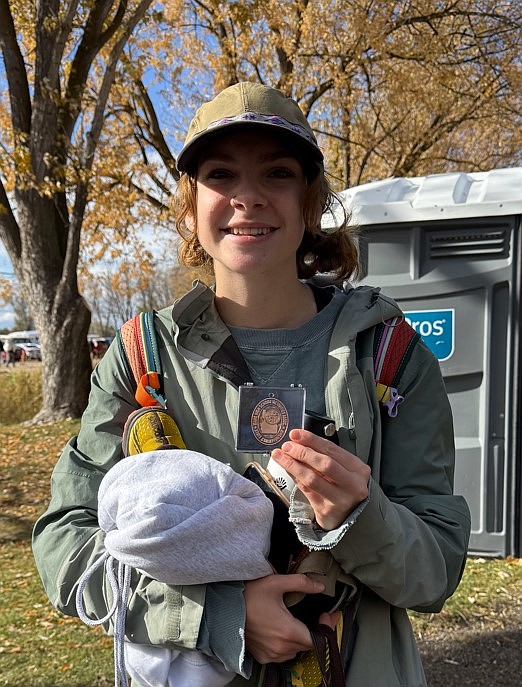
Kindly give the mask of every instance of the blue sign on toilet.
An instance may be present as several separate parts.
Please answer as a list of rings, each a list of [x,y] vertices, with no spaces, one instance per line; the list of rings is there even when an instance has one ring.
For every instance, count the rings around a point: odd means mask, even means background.
[[[455,334],[454,327],[454,309],[441,310],[405,311],[405,318],[412,328],[419,333],[424,341],[439,361],[444,361],[448,359],[453,355]]]

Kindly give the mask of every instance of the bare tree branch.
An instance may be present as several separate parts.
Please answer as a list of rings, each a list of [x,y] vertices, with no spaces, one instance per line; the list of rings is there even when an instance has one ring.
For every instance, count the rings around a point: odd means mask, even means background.
[[[87,81],[87,76],[91,68],[94,59],[101,49],[121,26],[128,0],[121,0],[114,17],[108,28],[103,30],[104,24],[115,0],[96,0],[92,8],[72,64],[61,111],[61,128],[66,139],[69,140],[81,107],[81,100]]]
[[[149,136],[149,142],[158,153],[169,172],[176,181],[179,180],[179,174],[176,167],[176,161],[167,143],[160,126],[156,111],[145,85],[141,79],[134,80],[138,90],[136,97],[143,109],[145,115],[147,131]]]
[[[17,42],[15,27],[8,0],[0,0],[0,45],[4,60],[9,90],[13,127],[16,132],[29,134],[31,123],[31,101],[24,60]]]
[[[13,213],[3,182],[0,177],[0,235],[10,257],[12,262],[18,261],[21,254],[21,243],[19,226]]]

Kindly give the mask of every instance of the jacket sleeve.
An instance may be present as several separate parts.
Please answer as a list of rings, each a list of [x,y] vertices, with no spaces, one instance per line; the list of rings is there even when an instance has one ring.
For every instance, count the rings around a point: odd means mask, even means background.
[[[99,485],[105,474],[122,456],[121,448],[123,427],[128,416],[137,406],[117,347],[114,343],[93,372],[89,401],[78,436],[69,441],[53,471],[51,482],[51,499],[47,510],[38,520],[33,531],[33,552],[42,581],[51,603],[66,615],[77,615],[75,597],[79,579],[83,573],[104,552],[104,533],[99,527],[97,515]],[[206,585],[175,586],[163,584],[133,570],[130,596],[127,609],[126,636],[131,642],[201,650],[207,653],[216,653],[231,671],[243,672],[244,644],[241,634],[244,623],[244,605],[241,585],[227,586],[227,606],[224,615],[228,623],[217,638],[209,632],[205,621]],[[89,616],[99,618],[105,616],[112,601],[112,593],[101,568],[91,577],[84,594],[85,610]],[[223,637],[226,637],[227,656],[220,656],[219,649],[223,644]],[[213,594],[213,611],[219,603]],[[198,639],[203,626],[203,642]],[[235,628],[235,633],[227,632],[227,628]],[[214,652],[214,638],[218,647],[218,651]],[[234,622],[230,622],[230,614],[234,615]],[[111,632],[113,627],[109,624],[106,629]]]
[[[453,494],[454,446],[452,415],[438,362],[423,343],[419,341],[401,380],[401,392],[405,397],[396,418],[377,418],[374,440],[374,456],[380,456],[379,468],[371,478],[369,498],[337,531],[327,533],[309,528],[301,540],[322,548],[327,544],[343,568],[391,605],[428,612],[438,611],[457,587],[464,567],[470,531],[470,516],[468,506],[462,497]]]

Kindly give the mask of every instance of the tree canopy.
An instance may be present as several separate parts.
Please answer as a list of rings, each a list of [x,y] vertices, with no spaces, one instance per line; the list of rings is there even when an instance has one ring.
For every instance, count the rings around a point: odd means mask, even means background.
[[[259,80],[278,87],[296,98],[311,120],[327,153],[329,167],[343,187],[389,176],[415,175],[460,169],[481,170],[521,164],[520,102],[521,72],[521,19],[519,3],[469,0],[376,2],[372,0],[288,1],[283,3],[271,0],[223,3],[212,0],[170,2],[164,18],[180,27],[176,58],[183,66],[189,83],[215,90],[241,80]],[[173,108],[179,108],[183,100],[196,89],[190,87],[172,91]]]
[[[140,231],[147,226],[150,246],[166,241],[157,254],[175,255],[170,198],[177,178],[175,159],[191,114],[200,103],[221,88],[241,80],[255,80],[278,87],[296,99],[307,114],[326,153],[327,167],[338,190],[375,179],[461,170],[470,171],[522,164],[521,125],[521,21],[519,3],[488,0],[402,0],[392,3],[374,0],[166,0],[160,5],[147,0],[0,0],[0,234],[39,332],[43,350],[44,404],[40,419],[80,413],[86,403],[90,363],[85,341],[91,315],[83,295],[92,276],[98,261],[126,258],[128,286],[148,279]],[[64,371],[63,350],[71,351]]]

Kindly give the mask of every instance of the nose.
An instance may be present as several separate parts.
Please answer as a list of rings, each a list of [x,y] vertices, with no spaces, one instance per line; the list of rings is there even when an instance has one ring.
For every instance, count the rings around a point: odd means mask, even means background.
[[[267,204],[267,198],[260,184],[251,178],[245,176],[245,178],[239,180],[233,191],[230,201],[233,208],[246,210],[263,207]]]

